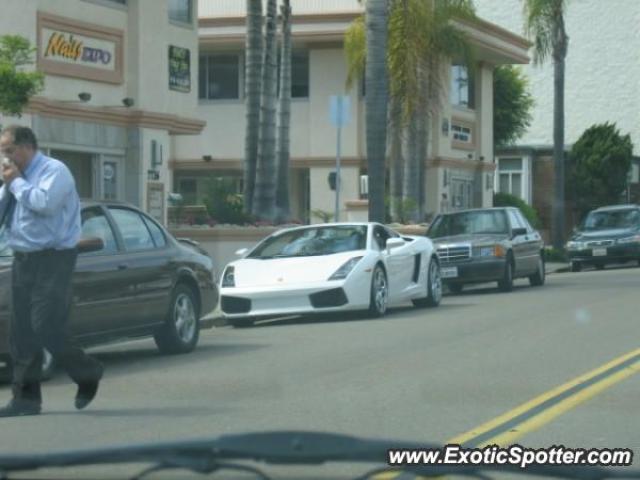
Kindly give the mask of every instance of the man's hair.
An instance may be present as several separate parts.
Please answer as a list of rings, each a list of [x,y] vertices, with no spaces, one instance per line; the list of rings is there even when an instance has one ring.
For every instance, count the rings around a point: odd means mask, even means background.
[[[13,137],[13,141],[14,145],[26,145],[31,147],[35,150],[39,149],[38,148],[37,138],[31,128],[23,126],[16,125],[12,125],[3,129],[1,135],[9,134]]]

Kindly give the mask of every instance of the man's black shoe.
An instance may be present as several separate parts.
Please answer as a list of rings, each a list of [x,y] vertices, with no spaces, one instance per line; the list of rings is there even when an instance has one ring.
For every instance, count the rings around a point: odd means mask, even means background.
[[[20,416],[37,415],[41,413],[41,405],[39,402],[13,398],[7,405],[6,407],[0,409],[0,417],[11,417]]]
[[[94,379],[78,383],[78,390],[75,399],[75,407],[80,410],[85,408],[95,398],[101,378],[103,374],[103,367],[100,365],[96,375],[95,375]]]

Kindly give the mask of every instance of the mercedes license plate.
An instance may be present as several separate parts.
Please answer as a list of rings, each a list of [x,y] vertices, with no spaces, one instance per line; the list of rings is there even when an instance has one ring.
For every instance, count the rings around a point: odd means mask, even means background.
[[[458,268],[456,267],[445,267],[441,269],[441,277],[444,278],[457,278],[458,276]]]
[[[607,256],[607,249],[605,248],[594,248],[592,251],[592,255],[595,257]]]

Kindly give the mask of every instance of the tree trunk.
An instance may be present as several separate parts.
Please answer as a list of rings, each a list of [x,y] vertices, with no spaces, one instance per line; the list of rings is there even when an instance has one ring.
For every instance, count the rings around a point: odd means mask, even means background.
[[[367,0],[366,7],[367,53],[365,79],[366,89],[366,130],[367,158],[369,181],[369,221],[383,222],[385,218],[384,198],[385,194],[385,169],[388,97],[388,74],[387,67],[388,5],[387,0]]]
[[[415,220],[417,223],[421,222],[424,218],[425,186],[425,161],[427,157],[429,127],[429,116],[425,113],[419,115],[417,126],[418,136],[418,146],[417,150],[418,156],[417,160],[418,178],[417,180],[418,184],[417,190],[418,192],[416,200],[417,201],[416,216]]]
[[[282,10],[282,37],[280,83],[278,110],[277,169],[276,208],[276,219],[278,223],[286,222],[290,216],[289,183],[290,137],[291,89],[291,28],[290,17],[291,13],[290,0],[283,0]]]
[[[262,37],[262,0],[246,0],[247,17],[246,22],[247,33],[246,40],[246,54],[245,58],[246,74],[245,104],[246,110],[245,152],[244,165],[244,209],[245,213],[251,213],[255,186],[258,151],[260,112],[260,80],[262,69],[263,42]]]
[[[565,174],[564,145],[564,75],[565,65],[564,60],[554,62],[554,120],[553,124],[554,136],[553,158],[554,170],[554,200],[552,209],[553,219],[552,235],[554,248],[559,249],[563,248],[564,244],[565,210],[564,179]]]
[[[564,246],[565,222],[565,165],[564,142],[564,94],[565,72],[565,62],[568,46],[568,37],[565,30],[563,18],[561,14],[555,21],[553,31],[554,92],[554,109],[553,132],[554,142],[553,153],[554,175],[554,201],[552,207],[552,240],[554,248],[561,250]]]
[[[403,189],[403,200],[402,204],[403,216],[403,220],[413,222],[417,221],[417,213],[419,194],[419,157],[420,153],[419,124],[419,117],[421,114],[415,109],[411,115],[408,127],[407,143],[407,147],[404,166]]]
[[[277,43],[276,39],[277,5],[277,0],[268,0],[267,9],[264,60],[262,80],[261,111],[258,159],[256,181],[253,205],[253,213],[260,219],[271,222],[275,220],[276,164],[275,160],[276,152],[276,114],[277,92]]]
[[[390,213],[393,221],[398,221],[401,215],[401,207],[403,183],[403,143],[402,112],[401,104],[393,99],[390,100],[391,106],[391,116],[389,124],[391,129],[390,146]]]

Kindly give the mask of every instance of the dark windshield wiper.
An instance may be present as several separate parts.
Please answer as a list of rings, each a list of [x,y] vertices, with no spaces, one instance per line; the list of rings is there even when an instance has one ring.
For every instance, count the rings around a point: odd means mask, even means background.
[[[445,465],[411,465],[392,467],[387,465],[389,450],[405,449],[410,450],[439,449],[443,445],[385,440],[373,440],[338,434],[297,431],[283,431],[228,435],[210,439],[151,444],[141,444],[44,454],[0,456],[0,478],[10,472],[35,470],[50,467],[64,467],[124,463],[149,463],[153,466],[132,478],[140,479],[150,472],[170,468],[179,468],[201,473],[210,473],[225,469],[241,470],[251,472],[263,479],[270,478],[256,468],[242,464],[226,463],[230,461],[253,461],[284,465],[318,465],[328,462],[365,462],[385,465],[369,472],[361,478],[368,478],[378,471],[402,471],[420,475],[433,476],[455,474],[487,479],[486,472],[505,472],[548,477],[582,479],[631,478],[640,479],[640,470],[618,470],[587,466],[552,466],[530,465],[525,469],[510,465],[479,465],[467,466]]]

